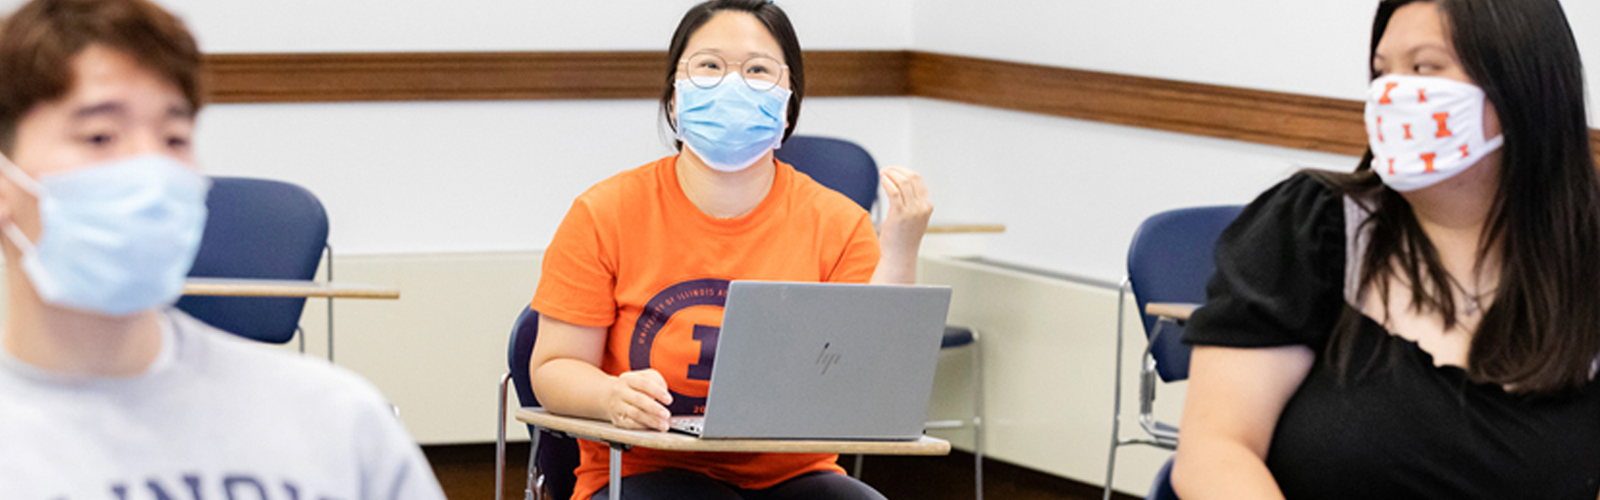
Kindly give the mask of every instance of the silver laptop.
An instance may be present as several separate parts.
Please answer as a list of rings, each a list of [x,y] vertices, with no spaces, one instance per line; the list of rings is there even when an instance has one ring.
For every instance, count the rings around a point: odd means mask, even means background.
[[[704,415],[673,417],[672,429],[704,438],[914,440],[922,434],[951,293],[949,286],[898,286],[746,281],[732,281],[728,291]]]

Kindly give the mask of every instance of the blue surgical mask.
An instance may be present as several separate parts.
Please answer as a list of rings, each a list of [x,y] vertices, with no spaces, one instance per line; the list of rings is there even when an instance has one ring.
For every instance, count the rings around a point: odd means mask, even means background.
[[[765,91],[753,89],[738,75],[728,75],[715,85],[705,89],[686,79],[677,81],[676,118],[678,138],[712,169],[728,172],[746,169],[769,151],[779,147],[783,137],[787,107],[792,92],[779,86]]]
[[[42,176],[37,182],[7,160],[0,164],[0,171],[38,199],[42,231],[38,243],[30,241],[14,223],[5,224],[4,235],[22,251],[21,266],[42,300],[53,305],[114,316],[119,316],[172,303],[181,295],[184,282],[198,250],[207,215],[206,200],[211,181],[167,156],[150,155],[133,157],[75,171]]]

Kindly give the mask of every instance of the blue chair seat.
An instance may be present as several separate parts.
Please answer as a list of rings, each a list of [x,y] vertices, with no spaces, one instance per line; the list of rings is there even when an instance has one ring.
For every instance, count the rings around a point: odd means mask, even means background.
[[[1169,459],[1158,472],[1150,490],[1146,496],[1146,500],[1180,500],[1173,487],[1171,481],[1171,471],[1174,463],[1174,459]]]
[[[968,327],[947,325],[944,330],[943,337],[941,343],[941,349],[946,349],[964,346],[974,343],[975,337],[972,330]]]

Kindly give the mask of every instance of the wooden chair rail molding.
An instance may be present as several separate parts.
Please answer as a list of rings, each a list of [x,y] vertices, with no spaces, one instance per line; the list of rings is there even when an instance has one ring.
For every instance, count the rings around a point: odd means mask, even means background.
[[[1012,110],[1354,156],[1366,149],[1362,102],[913,51],[806,51],[808,97],[918,96]],[[215,54],[206,56],[208,99],[214,103],[284,103],[385,101],[637,99],[657,99],[664,85],[666,58],[662,51],[600,51],[586,52],[355,53],[341,54]],[[1600,156],[1600,130],[1590,130],[1591,141]]]
[[[499,100],[658,99],[665,84],[666,54],[658,51],[612,51],[608,52],[526,52],[292,54],[213,54],[205,57],[208,97],[213,103]],[[905,96],[908,54],[901,51],[828,51],[807,53],[808,96]]]

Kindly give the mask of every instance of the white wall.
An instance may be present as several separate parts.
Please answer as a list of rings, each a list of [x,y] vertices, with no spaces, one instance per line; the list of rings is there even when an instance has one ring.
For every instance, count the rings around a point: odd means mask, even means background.
[[[1077,0],[1035,0],[998,3],[961,0],[918,0],[914,7],[915,42],[920,50],[1214,84],[1359,99],[1366,80],[1363,72],[1369,26],[1376,1],[1262,0],[1237,0],[1198,2],[1179,0],[1127,0],[1112,2]]]
[[[648,100],[588,101],[213,105],[202,111],[197,147],[200,161],[213,174],[277,178],[306,186],[326,203],[333,227],[330,241],[342,254],[387,254],[532,250],[544,247],[573,198],[602,178],[672,153],[659,134],[655,103]],[[467,51],[562,50],[664,50],[683,11],[699,0],[588,2],[537,0],[390,1],[264,0],[160,0],[187,20],[206,52]],[[807,49],[901,49],[911,44],[910,0],[809,0],[786,6]],[[908,99],[808,99],[797,132],[848,137],[862,144],[884,164],[905,164],[911,160]]]
[[[468,252],[543,249],[573,199],[589,186],[613,174],[672,153],[656,126],[656,102],[643,100],[608,101],[219,105],[203,110],[196,147],[202,163],[212,174],[269,177],[301,184],[320,196],[331,217],[330,244],[341,254]],[[854,138],[887,165],[909,161],[909,101],[904,98],[808,99],[797,131]]]
[[[1125,272],[1125,251],[1138,222],[1159,211],[1183,206],[1246,203],[1261,190],[1305,165],[1350,170],[1356,158],[918,99],[913,104],[913,164],[924,173],[935,196],[938,218],[1007,223],[1009,230],[984,242],[985,256],[1106,280],[1117,281]],[[1180,0],[1131,0],[1119,2],[1040,0],[998,3],[949,0],[917,0],[914,6],[914,46],[919,50],[1144,76],[1359,100],[1366,86],[1366,59],[1375,0],[1330,2],[1310,0],[1231,0],[1223,2],[1188,2]],[[1566,0],[1564,4],[1583,52],[1590,55],[1588,81],[1600,83],[1600,3]],[[1600,116],[1591,115],[1591,123],[1600,128]]]
[[[1201,2],[1178,0],[1128,0],[1113,2],[1078,0],[1038,0],[997,3],[962,0],[916,0],[914,7],[914,39],[919,50],[1222,85],[1350,99],[1363,99],[1366,82],[1371,25],[1378,0],[1236,0]],[[1561,0],[1581,51],[1586,57],[1588,82],[1600,81],[1600,1]],[[1590,116],[1592,125],[1600,128],[1600,116]]]
[[[274,178],[304,185],[327,205],[333,229],[329,240],[341,254],[376,254],[530,250],[544,247],[573,198],[602,178],[672,153],[659,135],[654,102],[647,100],[583,101],[213,105],[202,110],[196,148],[202,166],[214,174]],[[683,12],[700,0],[626,0],[606,2],[535,0],[155,0],[184,18],[208,53],[456,51],[664,50]],[[911,0],[808,0],[784,5],[807,49],[902,49],[911,45]],[[909,163],[910,128],[908,99],[807,99],[798,132],[852,138],[886,165]],[[15,9],[23,0],[0,0],[0,13]]]
[[[701,0],[612,0],[607,2],[555,0],[155,0],[184,17],[207,52],[518,51],[523,50],[664,50],[682,13]],[[804,0],[784,3],[807,48],[903,48],[910,43],[909,0]],[[21,0],[5,0],[2,5],[19,5]]]
[[[937,199],[936,216],[955,220],[1004,222],[1008,227],[1006,234],[989,237],[984,252],[987,257],[1116,282],[1123,276],[1127,246],[1140,221],[1158,211],[1187,206],[1244,203],[1302,165],[1353,166],[1355,159],[1326,154],[1031,114],[932,100],[917,100],[913,105],[913,157]]]

